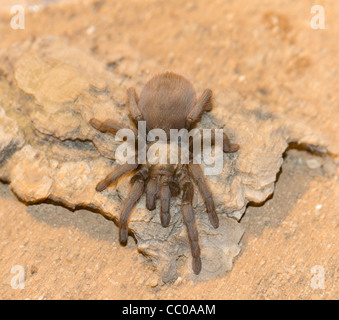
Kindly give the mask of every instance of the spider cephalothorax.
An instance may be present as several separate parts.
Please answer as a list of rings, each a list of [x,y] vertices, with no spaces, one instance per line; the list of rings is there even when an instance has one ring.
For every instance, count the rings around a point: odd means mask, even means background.
[[[153,165],[149,163],[143,164],[121,164],[96,186],[96,191],[102,191],[123,175],[132,171],[136,171],[131,180],[132,187],[130,193],[123,203],[120,218],[120,243],[126,245],[128,236],[128,221],[132,209],[145,191],[146,195],[146,208],[153,211],[156,207],[156,200],[160,198],[160,217],[162,226],[167,227],[170,222],[170,199],[177,196],[182,192],[181,210],[187,231],[193,258],[192,263],[193,271],[198,275],[201,270],[200,248],[198,241],[198,234],[192,204],[194,189],[192,179],[196,184],[204,201],[210,222],[214,228],[218,228],[219,222],[216,212],[212,194],[205,179],[201,165],[190,162],[186,164],[161,164]],[[195,91],[190,82],[180,75],[171,72],[167,72],[155,76],[145,85],[138,99],[134,88],[129,88],[127,92],[129,103],[130,116],[137,127],[139,121],[145,121],[147,130],[158,129],[164,130],[169,138],[170,129],[191,129],[200,118],[203,112],[212,110],[212,91],[207,88],[197,100]],[[89,123],[96,129],[102,132],[115,133],[124,126],[112,120],[100,121],[92,118]],[[239,149],[238,145],[231,143],[225,133],[223,139],[223,152],[235,152]]]

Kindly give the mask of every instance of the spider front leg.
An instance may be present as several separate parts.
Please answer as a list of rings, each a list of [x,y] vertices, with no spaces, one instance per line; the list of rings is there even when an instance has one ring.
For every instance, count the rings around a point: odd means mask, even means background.
[[[191,248],[192,258],[192,268],[195,274],[199,274],[201,270],[200,245],[199,247],[198,231],[196,224],[192,205],[194,190],[193,185],[188,176],[185,170],[182,170],[179,174],[179,182],[180,186],[183,191],[181,209],[182,214],[184,223],[186,227]]]
[[[132,87],[127,90],[127,93],[129,108],[131,115],[136,124],[140,121],[144,120],[137,103],[138,100],[135,88]]]
[[[119,234],[120,238],[120,242],[123,246],[127,244],[128,234],[128,222],[130,215],[132,209],[144,192],[145,182],[148,178],[149,173],[147,167],[143,167],[132,177],[131,182],[133,184],[132,188],[129,193],[123,204],[122,209],[120,216]]]
[[[160,217],[161,223],[163,227],[168,227],[171,219],[170,214],[170,201],[172,196],[177,196],[180,191],[179,186],[173,178],[174,170],[172,166],[163,166],[161,165],[150,168],[150,178],[147,183],[146,190],[146,207],[150,210],[154,210],[156,206],[156,200],[159,195],[160,201]]]
[[[165,175],[162,175],[160,179],[160,201],[161,205],[160,210],[160,215],[161,223],[163,227],[168,227],[171,218],[170,213],[170,205],[171,193],[169,185],[169,177]]]
[[[198,100],[196,102],[186,119],[186,129],[190,129],[195,122],[199,120],[201,116],[204,111],[211,111],[212,109],[212,101],[211,103],[212,95],[212,90],[206,88]]]
[[[159,192],[160,184],[160,177],[156,175],[152,175],[152,173],[151,172],[149,181],[147,182],[146,191],[146,208],[151,211],[155,209],[156,207],[156,200]]]

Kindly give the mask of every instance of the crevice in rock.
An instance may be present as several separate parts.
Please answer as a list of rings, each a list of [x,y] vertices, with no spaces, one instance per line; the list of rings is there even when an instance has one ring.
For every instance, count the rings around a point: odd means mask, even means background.
[[[287,216],[293,208],[296,203],[308,189],[310,183],[318,177],[331,178],[335,173],[336,165],[334,161],[335,155],[323,149],[302,143],[290,142],[283,155],[284,160],[277,175],[274,191],[266,200],[260,203],[249,202],[244,215],[240,221],[241,225],[245,228],[245,233],[242,242],[245,247],[249,237],[253,236],[258,237],[266,227],[277,227]],[[315,158],[320,163],[313,167],[310,165]]]

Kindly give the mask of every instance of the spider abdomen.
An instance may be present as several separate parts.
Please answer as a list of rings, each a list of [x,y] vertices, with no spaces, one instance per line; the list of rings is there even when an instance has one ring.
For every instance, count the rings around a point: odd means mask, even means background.
[[[140,98],[138,104],[141,113],[146,122],[147,128],[149,130],[156,128],[163,129],[169,136],[170,129],[180,129],[184,128],[186,119],[196,100],[196,94],[194,89],[190,82],[180,75],[170,72],[166,72],[156,76],[147,82],[140,95]]]

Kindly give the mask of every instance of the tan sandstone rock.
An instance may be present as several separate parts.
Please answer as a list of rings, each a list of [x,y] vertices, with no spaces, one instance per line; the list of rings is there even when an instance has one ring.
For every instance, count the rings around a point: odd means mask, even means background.
[[[81,207],[99,212],[109,219],[118,221],[121,202],[127,195],[130,175],[125,176],[102,193],[95,192],[95,185],[117,166],[114,153],[119,144],[112,136],[98,132],[89,125],[88,121],[94,116],[100,120],[113,119],[128,127],[132,127],[125,101],[126,86],[136,84],[140,93],[140,84],[147,81],[146,77],[130,75],[131,79],[126,82],[124,77],[117,72],[113,74],[107,70],[104,62],[93,59],[90,54],[68,45],[65,40],[53,38],[42,38],[30,44],[16,45],[0,54],[0,62],[6,61],[6,67],[1,66],[6,77],[2,82],[10,88],[8,97],[3,98],[3,108],[0,113],[0,178],[9,182],[12,190],[20,199],[28,203],[40,202],[48,199],[74,209]],[[327,142],[311,133],[311,128],[300,128],[292,122],[265,111],[256,101],[248,102],[234,92],[224,92],[215,97],[214,110],[203,116],[198,128],[223,128],[232,140],[240,145],[240,150],[233,154],[224,154],[224,166],[220,175],[206,177],[213,192],[221,225],[215,230],[209,223],[203,202],[196,189],[194,205],[202,251],[202,273],[195,277],[191,270],[191,255],[185,228],[181,216],[179,198],[172,200],[171,207],[172,220],[168,228],[161,227],[158,209],[152,212],[146,211],[144,196],[138,203],[131,217],[130,230],[137,242],[139,250],[154,263],[164,282],[173,282],[179,275],[197,279],[214,278],[231,270],[234,258],[239,254],[241,247],[240,241],[244,231],[237,221],[241,218],[249,202],[263,203],[273,192],[277,174],[283,162],[283,154],[290,142],[307,144],[325,151]],[[10,101],[17,101],[18,107],[9,117],[4,114],[12,107]]]

